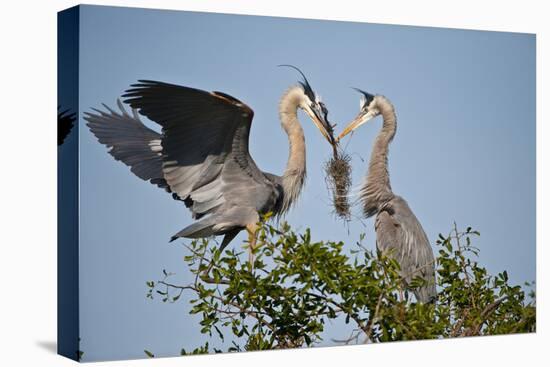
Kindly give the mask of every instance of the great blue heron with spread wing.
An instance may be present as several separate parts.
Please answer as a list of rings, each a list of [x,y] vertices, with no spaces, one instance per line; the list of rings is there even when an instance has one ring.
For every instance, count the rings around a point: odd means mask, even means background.
[[[155,81],[141,80],[126,91],[124,102],[130,105],[133,111],[132,115],[128,114],[119,100],[120,113],[104,105],[106,111],[94,109],[95,113],[85,113],[85,118],[90,129],[100,142],[110,148],[109,152],[115,159],[127,164],[135,175],[173,193],[174,198],[182,200],[191,211],[195,222],[174,235],[171,240],[181,237],[194,238],[223,235],[222,249],[243,229],[248,230],[250,249],[255,247],[257,225],[261,216],[270,212],[279,216],[287,212],[295,202],[303,187],[306,175],[306,153],[304,132],[298,120],[297,112],[300,108],[308,115],[327,140],[333,143],[332,128],[327,119],[328,112],[301,71],[292,66],[302,74],[303,81],[287,90],[280,100],[279,113],[282,127],[288,136],[290,149],[286,168],[282,176],[264,172],[259,169],[249,153],[249,135],[254,111],[240,100],[221,92],[212,92]],[[163,127],[160,134],[146,127],[140,120],[138,113]]]
[[[435,266],[434,255],[428,239],[420,223],[404,199],[394,194],[391,188],[388,170],[388,157],[389,145],[395,136],[397,124],[395,111],[393,105],[386,97],[379,95],[372,95],[366,92],[358,90],[362,95],[359,114],[344,130],[338,137],[338,141],[343,137],[376,116],[381,115],[383,119],[383,125],[375,141],[371,155],[366,180],[360,191],[360,198],[362,202],[364,214],[367,218],[376,214],[375,222],[376,240],[377,248],[393,257],[399,263],[405,283],[411,282],[413,278],[420,277],[424,279],[424,285],[414,291],[417,300],[424,303],[435,301],[436,294],[435,281]]]

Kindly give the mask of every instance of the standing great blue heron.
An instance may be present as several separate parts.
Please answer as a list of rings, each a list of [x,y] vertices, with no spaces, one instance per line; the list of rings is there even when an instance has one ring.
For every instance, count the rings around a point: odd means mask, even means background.
[[[221,92],[211,92],[155,81],[141,80],[129,88],[123,97],[133,110],[133,116],[129,115],[119,100],[120,113],[104,105],[108,112],[95,109],[96,113],[86,113],[85,117],[92,132],[100,142],[110,148],[109,152],[113,157],[129,166],[134,174],[173,193],[174,198],[183,201],[197,221],[174,235],[171,240],[181,237],[198,238],[216,235],[225,235],[221,245],[221,250],[243,229],[248,230],[250,249],[255,247],[257,225],[261,215],[271,212],[279,216],[288,211],[301,192],[306,176],[306,154],[304,132],[298,120],[297,109],[303,109],[328,141],[333,141],[332,128],[327,119],[328,110],[313,91],[305,76],[301,74],[304,80],[286,91],[280,100],[279,115],[283,129],[287,133],[290,147],[287,165],[282,177],[259,170],[249,153],[248,141],[254,111],[238,99]],[[161,126],[163,130],[160,134],[146,127],[139,119],[138,112]]]
[[[417,300],[424,303],[435,301],[436,294],[435,283],[435,264],[433,252],[428,239],[420,223],[404,199],[392,192],[388,170],[388,155],[389,145],[396,134],[396,116],[394,108],[390,101],[385,97],[380,95],[372,95],[366,92],[358,90],[362,95],[359,114],[344,130],[337,139],[338,141],[343,137],[376,116],[382,115],[383,123],[381,130],[376,138],[371,155],[366,180],[360,191],[360,196],[363,206],[364,214],[367,218],[376,214],[375,225],[377,249],[388,254],[398,261],[405,283],[409,283],[414,278],[420,276],[424,279],[425,284],[414,291]]]

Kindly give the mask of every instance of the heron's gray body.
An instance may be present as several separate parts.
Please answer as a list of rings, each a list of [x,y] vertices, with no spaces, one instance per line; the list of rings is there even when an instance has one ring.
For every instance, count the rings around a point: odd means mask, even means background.
[[[416,298],[423,303],[434,301],[436,296],[435,279],[435,264],[433,252],[427,236],[417,218],[403,198],[394,194],[391,187],[388,169],[388,160],[389,146],[396,132],[397,123],[393,106],[384,96],[376,96],[372,105],[383,118],[383,124],[373,146],[366,181],[360,192],[364,213],[367,218],[376,215],[375,221],[376,241],[379,250],[388,254],[398,261],[404,281],[408,284],[413,278],[420,277],[425,280],[425,285],[414,291]]]
[[[420,223],[404,199],[396,195],[382,206],[375,219],[375,229],[377,236],[376,243],[379,250],[388,254],[398,261],[405,283],[409,283],[416,277],[420,277],[426,280],[427,284],[414,292],[418,300],[425,303],[433,300],[436,295],[434,265],[434,256],[428,239]]]
[[[182,200],[192,213],[192,217],[198,221],[178,232],[172,239],[180,237],[196,238],[226,234],[222,246],[226,245],[244,228],[259,221],[261,215],[272,212],[280,216],[287,211],[300,193],[305,179],[305,147],[303,131],[297,119],[297,110],[305,93],[299,86],[290,88],[281,100],[280,110],[282,126],[289,135],[290,153],[287,169],[282,177],[262,172],[249,154],[248,142],[253,113],[252,109],[233,97],[220,92],[210,92],[153,81],[141,81],[126,92],[126,102],[133,108],[133,115],[128,114],[119,100],[120,113],[104,105],[107,111],[96,110],[85,115],[89,128],[102,144],[110,148],[109,153],[117,160],[124,162],[137,176],[173,193],[174,198]],[[146,127],[139,118],[138,112],[161,126],[163,130],[160,134]]]

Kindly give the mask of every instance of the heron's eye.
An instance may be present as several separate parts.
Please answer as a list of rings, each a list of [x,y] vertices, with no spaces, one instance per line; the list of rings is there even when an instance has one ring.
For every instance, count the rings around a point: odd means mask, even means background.
[[[311,103],[310,106],[311,110],[317,113],[319,112],[319,105],[315,103]]]

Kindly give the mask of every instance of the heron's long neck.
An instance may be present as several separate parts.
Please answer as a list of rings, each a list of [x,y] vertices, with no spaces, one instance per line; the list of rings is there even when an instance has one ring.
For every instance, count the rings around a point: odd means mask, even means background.
[[[391,103],[383,97],[379,97],[377,104],[383,118],[383,125],[375,141],[370,158],[368,171],[365,185],[362,189],[363,207],[365,215],[369,217],[373,215],[388,201],[394,196],[391,188],[388,167],[388,159],[389,145],[394,137],[396,132],[396,117],[394,109]]]
[[[297,111],[300,104],[303,98],[303,92],[300,87],[292,87],[285,93],[281,99],[279,107],[279,115],[282,126],[288,136],[289,142],[289,155],[286,167],[282,177],[282,184],[284,192],[283,203],[281,213],[286,212],[297,199],[304,185],[306,176],[306,154],[304,133],[301,125],[298,120]]]

